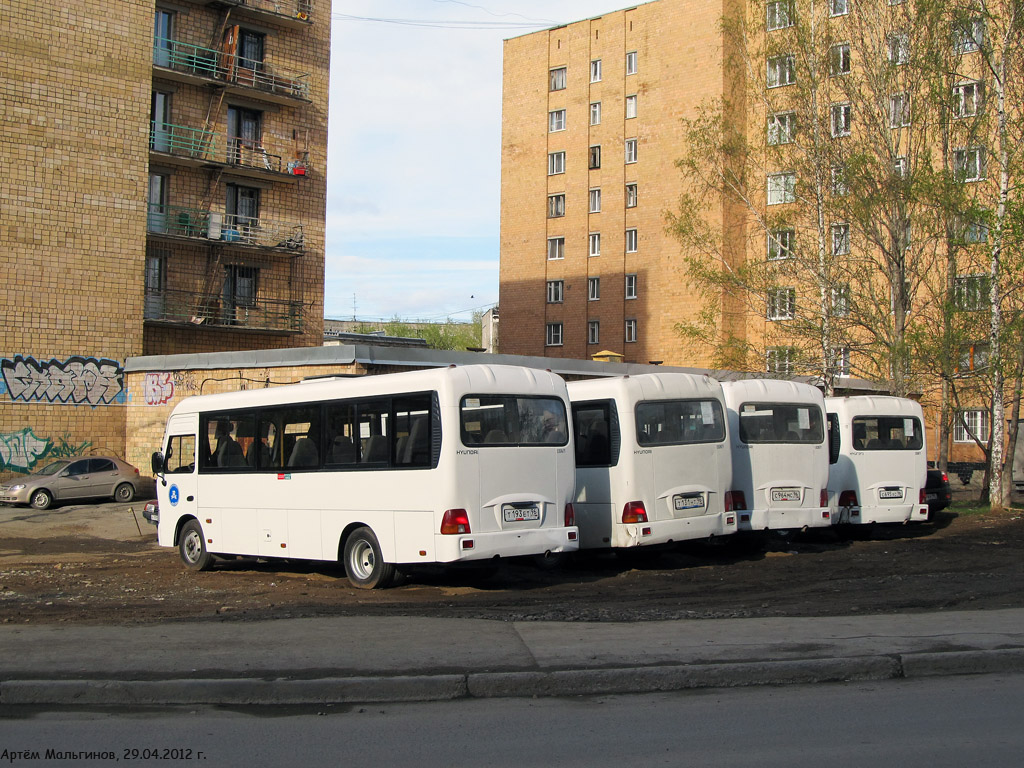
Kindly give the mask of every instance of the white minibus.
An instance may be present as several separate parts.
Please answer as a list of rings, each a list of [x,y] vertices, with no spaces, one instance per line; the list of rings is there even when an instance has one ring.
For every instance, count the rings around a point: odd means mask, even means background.
[[[580,531],[580,548],[624,548],[723,536],[736,532],[736,517],[730,510],[727,490],[732,477],[722,385],[709,377],[678,373],[655,373],[568,383],[573,419],[577,468],[574,507]]]
[[[838,435],[838,443],[829,472],[829,490],[835,524],[904,523],[910,521],[928,521],[929,513],[925,493],[927,466],[922,408],[916,401],[888,396],[828,397],[825,402],[834,442]]]
[[[788,530],[830,526],[831,522],[827,493],[829,454],[826,438],[823,394],[814,387],[800,382],[766,379],[753,379],[721,383],[728,409],[733,464],[733,488],[737,495],[734,507],[738,512],[738,531]]]
[[[162,546],[177,546],[184,564],[197,571],[211,567],[215,554],[340,561],[355,587],[388,587],[402,566],[528,555],[555,555],[579,548],[571,501],[575,480],[566,383],[552,372],[508,366],[473,365],[384,375],[316,380],[272,388],[186,398],[172,410],[161,451],[152,458],[158,479],[158,540]]]

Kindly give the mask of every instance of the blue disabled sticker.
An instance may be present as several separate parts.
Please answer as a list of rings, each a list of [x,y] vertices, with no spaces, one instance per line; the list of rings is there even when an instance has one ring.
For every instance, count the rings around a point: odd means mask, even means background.
[[[180,495],[179,488],[174,484],[172,484],[169,490],[169,501],[172,506],[176,506],[179,501]]]

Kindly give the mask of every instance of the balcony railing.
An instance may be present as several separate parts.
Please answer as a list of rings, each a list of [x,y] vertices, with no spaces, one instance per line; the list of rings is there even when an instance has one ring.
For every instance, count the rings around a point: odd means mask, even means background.
[[[243,301],[218,293],[166,289],[161,291],[147,290],[145,297],[144,315],[146,320],[214,327],[283,332],[302,332],[302,302],[271,298],[257,297]]]
[[[302,251],[304,246],[303,228],[301,224],[168,205],[149,204],[147,216],[147,230],[151,233],[193,238],[261,248],[281,248],[294,251]]]
[[[240,56],[163,37],[154,37],[154,65],[181,72],[298,99],[308,100],[309,94],[308,74],[297,74],[277,70],[265,62],[244,58]]]
[[[160,152],[197,159],[210,159],[216,155],[216,132],[195,128],[151,121],[150,147],[153,151]]]

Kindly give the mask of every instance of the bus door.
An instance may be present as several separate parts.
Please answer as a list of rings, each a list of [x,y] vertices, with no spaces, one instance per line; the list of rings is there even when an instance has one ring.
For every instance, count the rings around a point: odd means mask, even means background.
[[[158,495],[162,530],[165,522],[169,527],[169,535],[173,536],[177,520],[188,515],[198,517],[197,451],[198,419],[196,415],[174,416],[168,423],[166,441],[164,446],[165,470],[162,479],[158,480]]]

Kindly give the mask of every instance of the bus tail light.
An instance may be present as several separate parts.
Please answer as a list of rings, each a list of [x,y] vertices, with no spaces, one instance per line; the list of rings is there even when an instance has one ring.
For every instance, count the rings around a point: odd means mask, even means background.
[[[827,489],[822,489],[820,493],[820,502],[819,506],[824,507],[828,507],[828,493]]]
[[[575,516],[573,504],[571,502],[566,504],[564,512],[564,523],[565,527],[571,527],[575,526]]]
[[[471,533],[467,510],[463,509],[450,509],[445,511],[441,524],[440,530],[441,534],[467,534]]]
[[[840,493],[838,504],[841,507],[853,507],[858,505],[858,501],[856,491],[852,490],[845,490]]]
[[[926,491],[923,487],[919,492],[919,503],[923,505],[927,503]]]
[[[724,497],[725,511],[729,512],[747,509],[744,491],[727,491]]]
[[[634,501],[626,503],[622,515],[622,523],[628,524],[647,523],[648,519],[645,507],[642,501]]]

